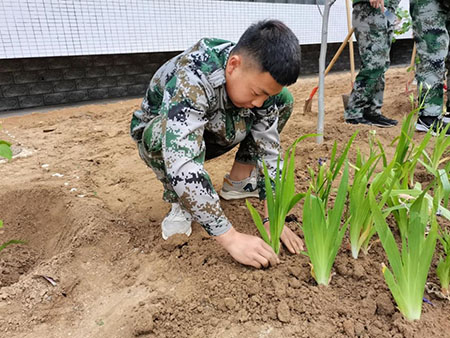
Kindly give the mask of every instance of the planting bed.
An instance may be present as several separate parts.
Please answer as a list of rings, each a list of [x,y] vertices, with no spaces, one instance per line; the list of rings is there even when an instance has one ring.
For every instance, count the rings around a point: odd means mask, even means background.
[[[170,207],[161,201],[162,187],[140,159],[128,132],[129,119],[142,100],[136,99],[116,103],[68,108],[46,113],[1,119],[0,137],[25,150],[28,155],[0,165],[0,219],[4,219],[4,227],[0,232],[0,242],[12,239],[23,239],[27,244],[10,246],[0,253],[0,337],[9,337],[180,337],[450,337],[450,303],[430,295],[425,295],[434,305],[424,304],[421,321],[407,322],[398,311],[381,273],[381,262],[388,263],[380,243],[375,241],[368,255],[355,260],[351,256],[347,235],[337,257],[329,287],[318,287],[311,276],[307,257],[280,252],[281,265],[263,270],[255,270],[238,264],[195,223],[190,238],[175,236],[164,242],[160,235],[160,223]],[[296,189],[305,192],[309,178],[307,166],[317,167],[318,159],[329,157],[334,140],[342,148],[356,129],[361,129],[350,151],[350,159],[354,160],[357,147],[367,153],[369,126],[344,125],[341,95],[350,91],[349,73],[332,74],[327,78],[325,132],[325,144],[317,145],[314,139],[303,140],[297,147]],[[317,78],[302,78],[291,88],[297,102],[295,110],[282,135],[283,146],[290,145],[298,136],[316,131],[317,105],[315,101],[311,113],[303,114],[303,103],[316,83]],[[384,114],[400,120],[410,111],[409,100],[404,93],[406,74],[404,67],[388,71]],[[257,230],[243,201],[223,202],[224,211],[238,230],[257,235]],[[220,189],[223,176],[231,166],[233,153],[205,164],[216,188]],[[397,127],[375,130],[390,157],[394,148],[388,146],[401,130]],[[432,178],[418,166],[416,180],[426,183]],[[437,282],[434,257],[428,280]],[[294,208],[294,213],[301,221],[301,203]],[[287,225],[301,235],[295,221]],[[53,285],[42,276],[50,277]]]

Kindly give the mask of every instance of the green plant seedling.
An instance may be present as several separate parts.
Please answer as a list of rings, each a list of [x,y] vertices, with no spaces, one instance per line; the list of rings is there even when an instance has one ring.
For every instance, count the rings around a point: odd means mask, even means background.
[[[436,272],[441,285],[441,290],[445,297],[450,295],[449,284],[450,286],[450,233],[445,229],[439,237],[439,239],[443,247],[444,253],[444,257],[440,257],[439,261],[437,265]]]
[[[325,163],[320,163],[318,173],[317,171],[317,176],[312,168],[308,168],[311,178],[311,186],[312,192],[318,196],[322,200],[327,200],[329,195],[332,188],[332,184],[331,184],[340,172],[342,166],[347,158],[350,147],[357,135],[359,131],[356,131],[349,140],[340,157],[336,159],[337,148],[337,144],[335,141],[334,143],[331,155],[329,166]]]
[[[318,196],[313,195],[311,187],[306,194],[303,212],[303,230],[307,253],[305,253],[310,259],[312,267],[311,271],[312,275],[318,284],[328,285],[331,277],[331,269],[340,246],[348,224],[348,220],[341,227],[341,220],[343,213],[347,196],[349,171],[347,161],[345,167],[338,189],[333,208],[328,210],[329,199],[323,200]],[[330,181],[326,184],[331,185],[333,181]]]
[[[0,139],[0,157],[7,158],[5,159],[11,160],[12,158],[11,144],[8,142]],[[0,128],[1,130],[1,126],[0,124]]]
[[[0,140],[0,157],[7,158],[5,159],[11,160],[12,158],[12,152],[10,146],[12,145],[8,142],[3,140]],[[4,243],[0,245],[0,252],[8,246],[12,244],[21,244],[25,243],[23,241],[15,240],[11,240],[9,241]],[[4,227],[3,226],[3,222],[4,221],[0,220],[0,228]]]
[[[412,23],[412,21],[408,10],[402,9],[401,7],[397,7],[395,14],[399,23],[395,25],[394,31],[394,35],[398,36],[404,34],[410,30]]]
[[[393,161],[392,163],[380,173],[376,174],[371,184],[369,180],[381,154],[368,159],[366,163],[357,160],[360,166],[355,172],[353,183],[349,190],[349,210],[351,216],[349,220],[350,228],[349,232],[351,249],[353,258],[357,259],[361,248],[366,255],[368,253],[370,240],[376,231],[373,225],[373,217],[370,211],[370,204],[368,196],[369,187],[371,187],[375,194],[381,193],[385,187],[386,182],[390,180],[393,173],[392,169],[394,165]]]
[[[418,113],[423,103],[420,106],[412,110],[404,120],[402,125],[401,134],[395,139],[393,143],[397,142],[397,144],[392,162],[394,162],[393,170],[393,174],[387,184],[392,190],[409,189],[414,186],[414,175],[416,167],[424,153],[424,151],[432,137],[431,131],[428,132],[417,147],[413,141],[413,136],[415,132],[415,128],[414,124]],[[402,234],[407,234],[407,210],[402,207],[402,202],[397,195],[389,195],[386,187],[382,195],[385,195],[387,205],[391,208],[393,216],[395,217],[397,225]],[[411,96],[412,104],[414,106],[414,100]],[[385,166],[387,162],[383,162]]]
[[[24,241],[16,240],[11,240],[9,241],[4,243],[0,245],[0,252],[10,245],[15,244],[25,244],[25,242]],[[4,221],[0,220],[0,228],[3,228],[3,222]]]
[[[12,152],[10,146],[12,145],[8,142],[3,140],[0,140],[0,157],[7,158],[5,159],[11,160],[12,158]]]
[[[446,132],[450,127],[449,123],[445,128],[439,129],[435,134],[435,142],[430,156],[425,150],[423,153],[424,161],[420,161],[427,169],[432,174],[437,177],[437,171],[440,165],[444,163],[448,163],[450,161],[450,157],[448,153],[450,146],[450,138],[446,136]],[[444,157],[442,156],[447,155]]]
[[[266,191],[267,205],[269,220],[269,234],[263,224],[261,216],[247,199],[246,204],[249,210],[254,222],[264,241],[270,245],[276,254],[279,254],[280,244],[280,237],[283,230],[286,216],[289,212],[305,195],[301,193],[295,193],[295,150],[298,143],[303,140],[309,137],[313,137],[318,136],[315,134],[309,134],[300,137],[287,149],[283,163],[283,167],[280,168],[281,159],[278,157],[275,179],[271,180],[266,164],[263,162],[265,185]]]
[[[429,205],[425,200],[425,194],[428,189],[424,191],[420,195],[411,206],[408,216],[407,233],[401,234],[402,241],[401,252],[398,247],[393,235],[377,202],[373,191],[369,188],[369,197],[375,225],[378,234],[383,247],[386,252],[390,266],[392,271],[383,265],[383,274],[387,284],[396,302],[401,313],[409,320],[415,320],[420,319],[421,313],[424,290],[432,258],[435,249],[437,234],[437,224],[435,212],[429,213]],[[426,226],[430,221],[431,227],[429,233],[425,235]]]

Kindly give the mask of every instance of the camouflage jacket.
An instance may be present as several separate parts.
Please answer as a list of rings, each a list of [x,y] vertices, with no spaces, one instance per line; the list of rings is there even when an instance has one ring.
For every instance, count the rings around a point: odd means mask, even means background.
[[[394,13],[398,6],[401,0],[385,0],[384,3],[385,8],[387,8]],[[353,4],[364,2],[370,3],[369,2],[371,1],[369,0],[353,0]]]
[[[216,39],[202,39],[192,47],[165,63],[154,75],[148,88],[140,110],[133,113],[140,123],[131,126],[131,135],[137,142],[141,139],[142,131],[152,118],[158,115],[162,115],[162,130],[160,142],[154,142],[151,151],[162,151],[166,173],[181,203],[191,214],[211,235],[219,235],[226,232],[231,226],[220,207],[219,198],[204,167],[205,155],[205,147],[204,132],[208,134],[208,143],[213,143],[225,148],[240,143],[250,132],[258,148],[253,159],[261,171],[263,158],[269,170],[270,175],[275,176],[280,145],[277,128],[278,112],[270,97],[261,108],[248,109],[235,107],[227,96],[225,84],[225,68],[230,52],[234,46],[232,42]],[[263,178],[260,174],[258,186],[264,187]],[[264,191],[260,192],[260,196],[266,196]]]

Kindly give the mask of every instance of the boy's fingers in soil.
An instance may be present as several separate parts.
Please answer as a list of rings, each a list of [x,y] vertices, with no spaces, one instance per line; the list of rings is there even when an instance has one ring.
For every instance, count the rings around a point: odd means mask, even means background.
[[[279,261],[277,256],[273,250],[268,244],[264,242],[260,252],[259,252],[263,257],[269,261],[271,266],[273,266],[280,262]]]
[[[288,239],[286,243],[285,244],[286,247],[290,253],[295,254],[297,253],[297,249],[294,242],[289,239]]]
[[[295,245],[295,249],[297,254],[299,254],[304,249],[303,242],[300,238],[298,238],[294,241]]]
[[[296,254],[300,253],[303,249],[303,241],[292,231],[288,228],[285,228],[281,238],[284,245],[285,245],[289,252]]]
[[[259,256],[256,256],[255,260],[259,265],[259,267],[257,268],[263,267],[267,268],[269,265],[269,260],[263,256],[261,255],[257,255]]]

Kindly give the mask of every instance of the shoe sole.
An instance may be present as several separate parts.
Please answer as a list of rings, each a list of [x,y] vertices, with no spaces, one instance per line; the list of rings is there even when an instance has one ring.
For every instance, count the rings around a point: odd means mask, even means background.
[[[219,192],[219,196],[225,200],[234,200],[247,198],[252,197],[259,197],[259,193],[254,191],[255,192],[245,192],[227,191],[222,190]]]
[[[390,124],[384,125],[382,124],[372,123],[373,126],[381,128],[391,128],[397,126],[394,124]]]
[[[396,124],[387,124],[389,125],[374,123],[373,122],[367,123],[353,123],[346,121],[344,121],[348,124],[353,125],[361,125],[372,126],[382,128],[391,128],[396,126]]]
[[[420,124],[416,124],[416,128],[415,126],[416,131],[423,132],[427,132],[431,129],[425,126]],[[438,133],[433,130],[431,132],[432,137],[433,136],[437,136]],[[450,135],[445,135],[448,136]]]
[[[192,227],[190,225],[189,228],[185,230],[178,232],[174,233],[170,235],[165,234],[163,230],[162,233],[162,237],[165,241],[166,240],[170,237],[177,234],[184,234],[189,237],[191,235],[192,231]]]
[[[428,132],[430,128],[421,124],[416,123],[415,127],[416,131],[424,132]]]

